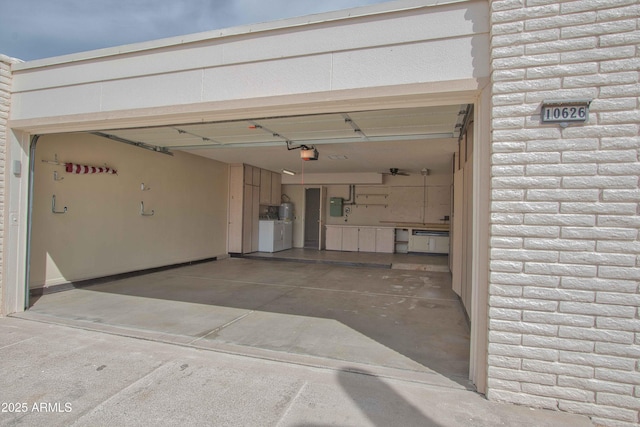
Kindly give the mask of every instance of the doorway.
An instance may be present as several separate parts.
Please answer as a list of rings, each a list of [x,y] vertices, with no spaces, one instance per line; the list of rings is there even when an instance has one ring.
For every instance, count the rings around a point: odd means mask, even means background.
[[[321,200],[320,201],[321,192],[319,188],[305,188],[305,211],[304,234],[304,248],[313,249],[318,249],[320,240],[319,229]]]

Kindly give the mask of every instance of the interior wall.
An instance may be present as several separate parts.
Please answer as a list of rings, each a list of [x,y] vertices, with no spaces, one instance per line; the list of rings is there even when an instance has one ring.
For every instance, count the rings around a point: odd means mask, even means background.
[[[327,225],[375,225],[392,226],[398,223],[434,223],[438,224],[449,223],[441,219],[445,216],[451,216],[451,188],[453,181],[453,174],[430,175],[425,177],[415,173],[410,176],[386,176],[381,185],[365,184],[355,186],[355,198],[350,203],[350,184],[325,185],[325,216]],[[281,188],[294,205],[294,247],[299,248],[304,247],[304,188],[307,186],[295,184],[286,184]],[[330,216],[330,197],[342,197],[345,201],[343,216],[335,217]]]
[[[355,185],[355,199],[348,201],[351,197],[349,184],[333,185],[325,185],[326,191],[326,224],[331,225],[379,225],[386,222],[441,223],[444,216],[450,216],[451,206],[451,186],[453,178],[451,174],[431,175],[424,177],[418,173],[414,173],[409,176],[385,176],[382,184],[361,184]],[[332,197],[344,198],[345,208],[349,208],[350,212],[344,209],[343,216],[333,217],[329,215],[330,201]],[[298,185],[289,185],[282,187],[285,193],[290,192],[289,188],[302,187]]]
[[[218,256],[226,254],[228,166],[220,162],[181,152],[168,156],[87,134],[61,134],[41,137],[37,146],[35,162],[30,287],[63,283]],[[117,169],[117,175],[103,174],[78,175],[65,172],[64,161],[93,166],[108,166]],[[52,195],[56,195],[56,211],[68,208],[65,214],[52,214]],[[153,216],[141,216],[141,201],[146,213],[154,212]],[[57,159],[61,165],[46,164]],[[54,180],[54,171],[60,180]]]

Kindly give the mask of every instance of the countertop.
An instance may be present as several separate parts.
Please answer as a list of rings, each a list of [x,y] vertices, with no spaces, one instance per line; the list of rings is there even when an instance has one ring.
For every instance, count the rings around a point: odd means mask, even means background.
[[[397,228],[395,226],[385,225],[359,225],[347,224],[343,225],[339,224],[327,224],[326,227],[331,227],[352,228],[388,228],[393,229]]]
[[[326,227],[341,227],[345,228],[349,227],[366,228],[391,228],[395,229],[397,228],[418,229],[438,231],[449,231],[450,227],[450,224],[428,223],[423,224],[417,223],[394,223],[386,222],[388,223],[377,225],[363,225],[343,224],[345,225],[337,224],[327,224]]]
[[[450,227],[450,224],[430,223],[423,224],[415,223],[396,223],[395,228],[408,228],[421,229],[432,230],[445,231],[449,231]]]

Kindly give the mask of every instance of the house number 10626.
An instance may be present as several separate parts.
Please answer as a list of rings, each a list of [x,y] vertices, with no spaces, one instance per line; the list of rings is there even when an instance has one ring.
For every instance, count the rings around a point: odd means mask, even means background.
[[[589,110],[588,105],[552,105],[543,105],[541,118],[543,123],[547,122],[587,122]]]

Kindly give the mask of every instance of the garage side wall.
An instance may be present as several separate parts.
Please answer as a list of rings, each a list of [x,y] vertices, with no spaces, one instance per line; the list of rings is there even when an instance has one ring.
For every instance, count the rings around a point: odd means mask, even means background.
[[[220,256],[226,254],[228,165],[202,157],[179,152],[167,156],[88,134],[43,135],[38,141],[35,163],[30,287],[40,287]],[[99,173],[86,175],[67,173],[64,166],[66,162],[95,166],[108,166],[117,170],[117,175]],[[55,200],[56,213],[51,212],[53,195]],[[141,215],[143,205],[145,215]]]
[[[638,425],[640,404],[640,298],[639,185],[640,112],[639,105],[639,5],[637,1],[504,1],[491,1],[492,38],[491,49],[493,87],[492,102],[492,198],[488,398],[586,414],[602,425]],[[593,99],[588,123],[567,126],[541,124],[540,117],[541,101],[557,99]]]

